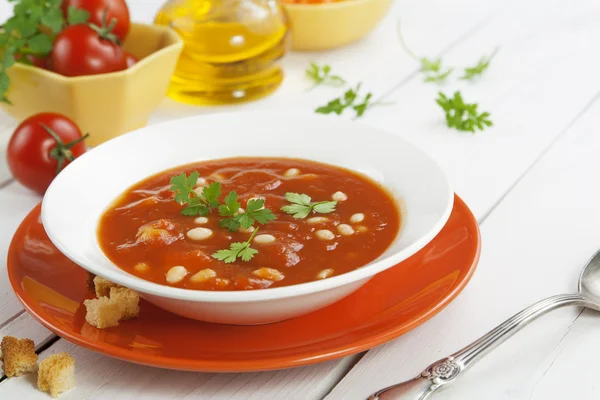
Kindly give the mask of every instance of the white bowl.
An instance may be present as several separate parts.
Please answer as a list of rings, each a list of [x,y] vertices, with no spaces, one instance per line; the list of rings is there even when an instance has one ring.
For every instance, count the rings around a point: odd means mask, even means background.
[[[284,320],[314,311],[336,302],[359,288],[376,274],[408,258],[431,241],[446,223],[453,205],[453,193],[447,180],[438,165],[422,151],[397,136],[354,122],[323,116],[312,117],[253,112],[249,113],[226,113],[182,119],[144,128],[106,142],[77,159],[57,176],[45,194],[42,205],[42,221],[50,239],[63,254],[88,271],[136,291],[145,299],[162,308],[185,317],[210,322],[233,324],[257,324]],[[398,236],[385,253],[371,263],[348,273],[315,282],[261,290],[220,292],[182,289],[149,282],[128,273],[114,265],[102,252],[96,237],[98,221],[105,209],[123,192],[133,184],[151,175],[172,167],[197,161],[235,156],[270,156],[303,158],[341,166],[364,173],[390,189],[402,206],[403,226]]]

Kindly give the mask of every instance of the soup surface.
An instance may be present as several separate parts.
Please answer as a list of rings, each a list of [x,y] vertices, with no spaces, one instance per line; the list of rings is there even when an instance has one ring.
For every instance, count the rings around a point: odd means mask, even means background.
[[[277,158],[234,158],[195,163],[159,173],[131,187],[104,213],[99,224],[98,237],[101,248],[110,260],[125,271],[144,279],[161,284],[196,290],[247,290],[292,285],[326,278],[355,270],[380,256],[396,237],[400,226],[400,216],[397,204],[387,191],[368,178],[345,169],[306,160]]]

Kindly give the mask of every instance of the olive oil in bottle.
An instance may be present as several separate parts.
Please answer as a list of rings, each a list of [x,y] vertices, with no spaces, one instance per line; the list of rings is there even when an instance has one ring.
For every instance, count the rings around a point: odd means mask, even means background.
[[[168,92],[169,97],[182,102],[194,104],[224,104],[257,99],[274,91],[280,84],[283,78],[283,73],[278,62],[287,50],[289,33],[286,19],[282,9],[276,0],[169,0],[156,15],[155,23],[169,26],[176,30],[184,41],[184,47],[173,76]]]

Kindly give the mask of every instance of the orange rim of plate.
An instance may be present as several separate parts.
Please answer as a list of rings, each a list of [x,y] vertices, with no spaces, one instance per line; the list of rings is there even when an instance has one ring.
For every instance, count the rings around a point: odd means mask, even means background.
[[[480,235],[476,219],[463,201],[455,195],[454,209],[445,227],[429,244],[409,259],[377,275],[354,293],[333,305],[307,315],[274,324],[254,326],[239,326],[212,324],[189,320],[173,315],[142,300],[139,319],[123,322],[117,327],[100,330],[85,324],[83,300],[95,297],[85,284],[86,272],[60,254],[47,237],[40,221],[40,205],[34,208],[19,227],[11,243],[8,254],[8,274],[13,289],[28,312],[43,325],[61,337],[91,350],[123,360],[146,365],[172,369],[211,372],[246,372],[296,367],[351,355],[390,341],[422,324],[443,309],[459,294],[469,281],[478,263],[480,251]]]

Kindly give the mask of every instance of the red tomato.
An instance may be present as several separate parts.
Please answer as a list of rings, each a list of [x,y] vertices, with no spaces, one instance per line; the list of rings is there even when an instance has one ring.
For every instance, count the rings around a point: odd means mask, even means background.
[[[31,64],[40,68],[47,69],[47,67],[48,57],[42,57],[31,54],[29,54],[24,56],[24,57],[28,59]],[[15,59],[19,61],[23,58],[22,54],[15,54]]]
[[[58,172],[73,160],[85,152],[87,147],[83,141],[88,135],[83,136],[75,123],[65,116],[55,113],[40,113],[26,119],[16,128],[9,142],[7,150],[7,159],[10,170],[15,179],[25,186],[41,194],[44,193]]]
[[[90,13],[90,18],[89,22],[99,26],[103,26],[103,15],[106,10],[106,23],[110,24],[113,18],[117,20],[113,32],[122,42],[127,37],[130,25],[130,17],[128,7],[125,0],[64,0],[61,6],[66,19],[69,6],[86,10]]]
[[[109,39],[104,37],[89,26],[82,24],[70,26],[63,30],[56,39],[50,56],[51,64],[53,71],[66,76],[74,76],[91,75],[114,72],[126,69],[127,67],[126,61],[121,47]]]
[[[138,61],[138,59],[130,53],[126,52],[124,52],[125,57],[127,66],[127,68],[129,68],[136,64]]]

